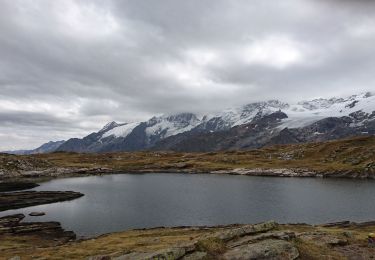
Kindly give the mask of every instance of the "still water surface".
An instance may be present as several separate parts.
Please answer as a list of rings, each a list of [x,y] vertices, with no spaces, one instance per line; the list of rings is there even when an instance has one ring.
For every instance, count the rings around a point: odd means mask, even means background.
[[[85,196],[76,200],[1,212],[0,216],[18,213],[22,213],[26,215],[32,211],[45,211],[47,216],[39,217],[27,217],[26,221],[60,221],[65,229],[74,231],[80,236],[88,236],[136,228],[143,228],[161,226],[198,225],[213,225],[235,223],[254,223],[269,220],[275,220],[282,223],[294,222],[321,223],[344,220],[360,221],[375,220],[375,181],[301,178],[252,177],[246,176],[218,175],[149,174],[118,174],[112,175],[61,179],[53,180],[42,184],[33,190],[70,190],[82,192]]]

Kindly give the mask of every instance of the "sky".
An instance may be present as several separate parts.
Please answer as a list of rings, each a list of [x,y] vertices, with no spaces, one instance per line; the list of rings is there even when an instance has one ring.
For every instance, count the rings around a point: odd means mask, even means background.
[[[191,0],[187,1],[165,0],[52,0],[0,0],[0,150],[34,148],[45,142],[84,136],[99,129],[108,121],[131,122],[147,119],[154,115],[184,112],[207,113],[252,102],[273,99],[292,102],[320,97],[342,96],[375,90],[375,1],[369,0]]]

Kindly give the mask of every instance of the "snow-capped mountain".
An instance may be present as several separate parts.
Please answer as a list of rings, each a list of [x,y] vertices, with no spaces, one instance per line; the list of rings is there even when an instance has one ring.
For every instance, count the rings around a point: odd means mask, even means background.
[[[129,151],[147,149],[151,147],[157,142],[165,138],[191,130],[201,122],[194,113],[182,113],[181,114],[171,115],[166,115],[152,118],[145,122],[137,122],[120,124],[115,122],[109,123],[96,133],[93,133],[81,139],[74,138],[69,140],[57,150],[62,151],[89,152],[125,151]]]
[[[182,113],[180,114],[167,116],[155,117],[151,118],[146,124],[145,132],[148,139],[151,144],[155,139],[162,139],[178,134],[189,131],[197,126],[201,122],[195,114],[189,113]]]
[[[75,138],[68,140],[57,149],[61,151],[94,152],[131,151],[149,149],[166,149],[186,151],[195,151],[225,149],[234,149],[255,148],[270,144],[326,140],[345,137],[350,135],[375,134],[375,95],[368,93],[364,93],[343,98],[317,99],[289,104],[276,100],[252,103],[235,108],[227,109],[221,112],[207,115],[200,119],[193,113],[185,113],[153,117],[147,121],[120,124],[115,122],[109,123],[100,130],[81,139]]]
[[[226,130],[238,125],[249,123],[255,119],[255,118],[265,116],[278,111],[289,108],[289,104],[281,102],[277,100],[272,100],[264,102],[258,102],[249,104],[239,107],[235,108],[227,109],[221,112],[205,116],[202,120],[201,124],[197,128],[196,130],[209,131],[213,132],[217,131]]]
[[[111,125],[115,127],[108,128],[104,127],[101,131],[103,132],[103,136],[102,134],[101,139],[103,139],[111,136],[116,138],[120,138],[120,137],[124,138],[128,136],[133,130],[136,127],[141,123],[139,122],[124,124],[119,124],[115,122],[112,122]]]
[[[350,136],[375,134],[375,96],[370,93],[365,93],[344,98],[318,99],[289,104],[278,101],[273,101],[254,103],[238,108],[228,110],[210,117],[205,117],[200,125],[191,131],[165,139],[156,144],[154,149],[159,150],[194,151],[206,151],[232,149],[243,149],[256,148],[268,145],[331,140]]]
[[[303,101],[291,106],[287,109],[283,110],[288,116],[280,126],[281,129],[287,127],[292,128],[297,128],[306,126],[326,117],[339,117],[348,116],[353,113],[359,111],[369,115],[375,110],[375,95],[373,95],[369,92],[350,96],[346,98],[317,99],[309,101]]]

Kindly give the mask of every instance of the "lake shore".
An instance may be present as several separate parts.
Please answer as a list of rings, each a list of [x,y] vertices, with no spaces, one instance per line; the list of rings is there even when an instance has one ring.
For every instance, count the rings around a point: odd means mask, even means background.
[[[144,174],[163,173],[196,174],[222,174],[233,175],[252,176],[275,177],[288,177],[311,178],[335,178],[358,179],[375,179],[375,174],[366,171],[344,170],[338,170],[316,171],[305,168],[242,168],[209,170],[205,169],[201,169],[161,168],[154,168],[123,170],[112,168],[103,168],[99,167],[85,168],[58,168],[54,167],[49,169],[28,171],[19,171],[16,173],[6,173],[0,176],[0,183],[10,181],[21,184],[24,182],[42,182],[58,178],[97,176],[115,174]]]

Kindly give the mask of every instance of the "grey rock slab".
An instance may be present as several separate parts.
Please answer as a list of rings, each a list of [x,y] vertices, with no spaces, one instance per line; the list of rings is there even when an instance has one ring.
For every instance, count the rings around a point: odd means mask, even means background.
[[[275,229],[278,225],[277,223],[273,221],[269,221],[269,222],[260,223],[260,224],[251,225],[247,225],[237,228],[232,228],[228,230],[226,230],[220,231],[210,236],[216,238],[220,239],[224,241],[228,241],[238,237],[246,236],[247,235],[260,233],[269,231]]]
[[[185,255],[186,253],[186,249],[182,248],[168,248],[168,249],[156,251],[157,252],[133,252],[122,256],[114,257],[111,259],[118,260],[149,260],[162,259],[166,259],[170,260],[179,259]]]
[[[299,253],[296,247],[295,247],[289,242],[282,240],[264,240],[257,243],[242,245],[228,251],[223,255],[223,259],[238,260],[256,259],[279,260],[293,260],[299,258]]]
[[[284,240],[288,241],[296,237],[295,233],[286,231],[284,232],[273,232],[261,234],[253,236],[245,236],[233,241],[228,242],[227,245],[230,248],[232,248],[240,246],[246,244],[257,242],[262,240],[271,239],[277,239]]]

